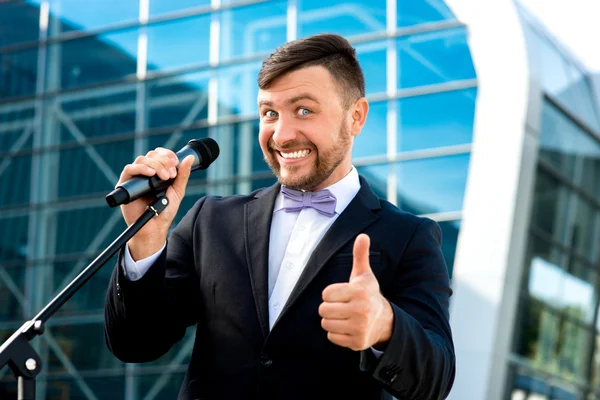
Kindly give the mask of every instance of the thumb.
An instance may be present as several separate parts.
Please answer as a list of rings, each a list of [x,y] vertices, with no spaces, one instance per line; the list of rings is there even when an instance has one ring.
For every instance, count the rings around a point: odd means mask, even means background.
[[[179,165],[177,171],[177,175],[172,185],[171,186],[175,191],[181,200],[184,196],[186,187],[189,179],[194,158],[191,154],[185,158]]]
[[[369,255],[370,239],[368,235],[364,234],[359,234],[355,240],[353,250],[353,265],[350,277],[350,281],[351,281],[361,275],[366,274],[372,274],[371,268],[369,262]]]

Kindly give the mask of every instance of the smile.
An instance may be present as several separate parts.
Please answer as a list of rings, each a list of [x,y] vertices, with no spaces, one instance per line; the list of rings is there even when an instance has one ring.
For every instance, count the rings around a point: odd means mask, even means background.
[[[305,157],[310,154],[311,150],[307,149],[303,149],[305,150],[302,150],[291,152],[286,153],[281,151],[279,153],[283,158],[288,159],[297,159]]]

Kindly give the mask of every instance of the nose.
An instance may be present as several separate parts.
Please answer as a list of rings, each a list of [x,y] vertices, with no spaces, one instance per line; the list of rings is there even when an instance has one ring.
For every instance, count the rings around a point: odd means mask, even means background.
[[[279,146],[284,146],[287,142],[295,140],[297,136],[296,130],[292,123],[281,117],[277,121],[273,135],[273,141]]]

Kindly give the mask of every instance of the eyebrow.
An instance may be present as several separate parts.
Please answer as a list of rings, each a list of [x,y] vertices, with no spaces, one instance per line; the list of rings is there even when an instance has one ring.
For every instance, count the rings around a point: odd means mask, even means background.
[[[284,101],[284,105],[288,106],[289,105],[296,103],[302,100],[309,100],[319,104],[318,100],[314,97],[311,95],[307,93],[302,93],[300,94],[295,96],[291,98]],[[274,103],[270,101],[266,100],[261,100],[258,104],[260,108],[260,106],[273,106]]]

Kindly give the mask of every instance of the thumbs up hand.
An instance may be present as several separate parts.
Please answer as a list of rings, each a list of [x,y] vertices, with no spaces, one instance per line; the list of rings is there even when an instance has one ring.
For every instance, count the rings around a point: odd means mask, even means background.
[[[381,351],[392,336],[394,315],[390,303],[381,295],[378,281],[372,271],[369,262],[369,254],[370,238],[365,234],[360,234],[355,241],[353,251],[353,265],[351,275],[348,283],[339,283],[330,285],[322,292],[323,302],[319,308],[319,314],[322,318],[321,324],[331,342],[356,351],[366,349],[375,345]]]

